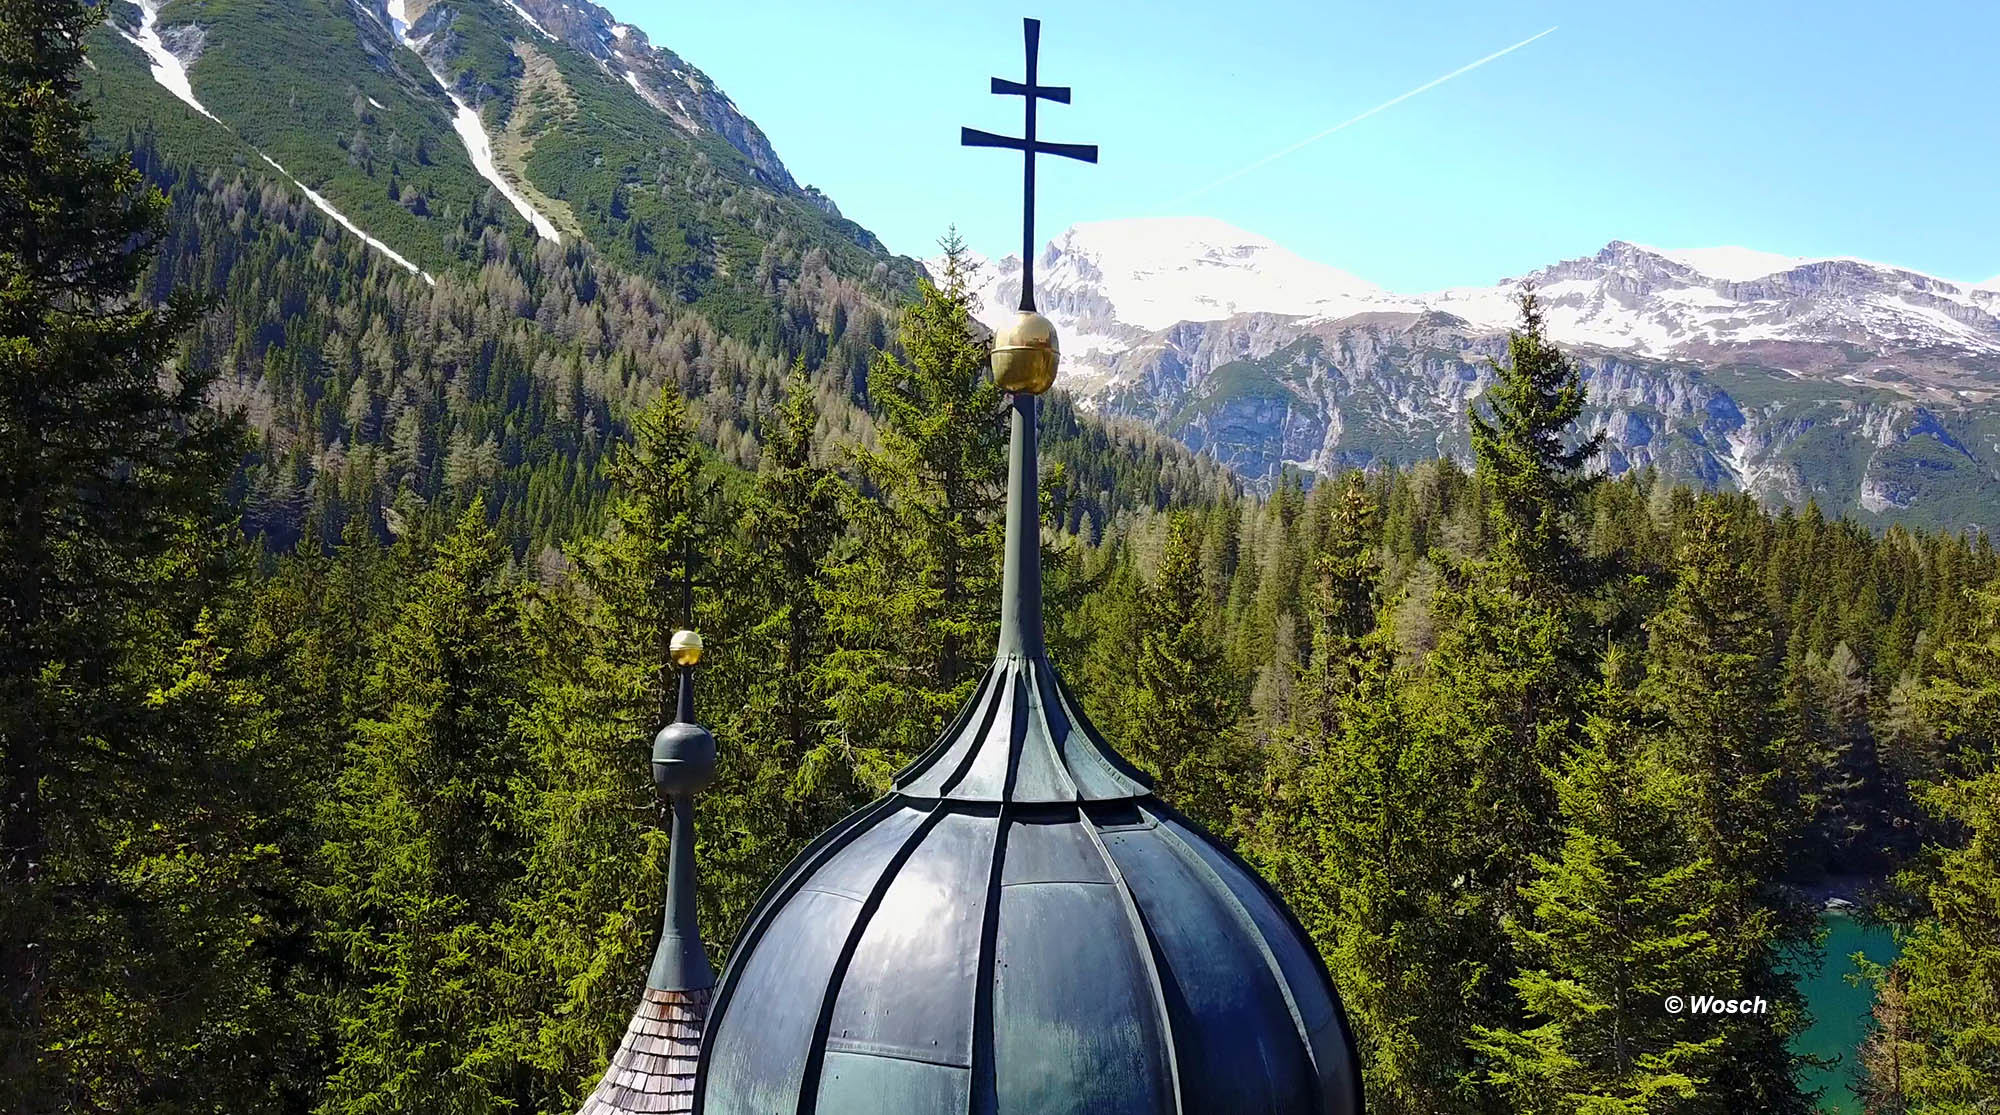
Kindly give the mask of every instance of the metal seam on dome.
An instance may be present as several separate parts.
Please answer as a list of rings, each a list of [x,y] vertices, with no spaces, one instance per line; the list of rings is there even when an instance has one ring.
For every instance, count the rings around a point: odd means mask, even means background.
[[[957,741],[971,717],[982,707],[981,702],[997,670],[997,663],[990,664],[982,675],[973,693],[946,728],[932,744],[892,776],[892,787],[900,789],[904,782],[939,759]]]
[[[797,1115],[813,1115],[817,1107],[820,1079],[824,1064],[827,1037],[848,966],[886,892],[910,857],[947,813],[946,803],[940,799],[912,830],[878,874],[847,933],[826,981],[801,1077],[796,1108]]]
[[[847,837],[902,807],[902,800],[894,793],[883,796],[823,833],[799,853],[788,870],[778,876],[760,896],[727,959],[724,972],[711,1003],[695,1079],[695,1101],[693,1115],[702,1115],[705,1108],[707,1080],[713,1044],[707,1037],[715,1033],[730,1004],[744,967],[743,961],[754,949],[782,907],[836,853],[847,846]]]
[[[1119,866],[1102,839],[1094,820],[1080,803],[1077,808],[1078,823],[1101,858],[1125,912],[1148,979],[1148,985],[1161,1029],[1162,1046],[1165,1052],[1175,1115],[1184,1115],[1185,1109],[1182,1093],[1177,1041],[1160,972],[1157,943]]]
[[[1095,768],[1094,784],[1118,789],[1121,785],[1140,794],[1147,793],[1146,789],[1130,781],[1105,755],[1106,744],[1101,745],[1091,736],[1065,699],[1059,672],[1051,663],[1048,672],[1046,695],[1063,715],[1067,723],[1067,730],[1055,745],[1063,761],[1065,772],[1070,774],[1078,789],[1078,800],[1116,800],[1099,796],[1096,791],[1085,793],[1082,782],[1076,779],[1073,765],[1092,764]]]
[[[1132,798],[1151,796],[1155,787],[1152,778],[1129,761],[1107,740],[1091,720],[1058,671],[1051,670],[1051,677],[1063,702],[1065,714],[1085,735],[1088,746],[1120,776],[1139,791],[1128,796]]]
[[[1206,880],[1233,912],[1235,922],[1249,935],[1282,995],[1308,1062],[1314,1066],[1313,1084],[1315,1097],[1323,1108],[1326,1099],[1321,1067],[1291,985],[1267,938],[1257,924],[1254,917],[1226,881],[1177,830],[1175,825],[1163,823],[1159,813],[1141,803],[1140,812],[1155,822],[1154,831],[1164,834],[1180,859]],[[1194,823],[1172,815],[1167,819],[1190,825]],[[1211,844],[1222,846],[1210,837]]]
[[[1017,678],[1014,671],[1003,669],[997,662],[992,670],[995,675],[1005,674],[1004,679],[995,684],[1000,687],[986,703],[985,714],[976,733],[960,759],[957,768],[940,783],[937,794],[941,798],[950,798],[969,775],[978,757],[987,745],[990,735],[1003,708],[1011,705],[1016,698]],[[1015,758],[1010,737],[1008,762],[1009,768],[1003,776],[1002,801],[1006,799],[1007,793],[1011,788],[1011,767]]]
[[[996,1056],[992,1004],[994,971],[997,955],[999,915],[1005,859],[1020,752],[1010,747],[997,814],[991,862],[983,907],[979,953],[975,963],[973,1025],[967,1093],[967,1115],[998,1115]],[[981,1090],[983,1086],[991,1088],[991,1095]],[[990,1108],[980,1102],[991,1099]]]
[[[1012,820],[1010,802],[1003,798],[999,809],[983,908],[979,950],[974,969],[973,1031],[970,1051],[966,1109],[969,1115],[993,1115],[998,1112],[997,1071],[992,1001],[1005,854]]]
[[[1028,699],[1030,715],[1041,723],[1041,743],[1062,780],[1069,785],[1072,801],[1081,802],[1084,797],[1081,787],[1071,770],[1062,751],[1057,745],[1054,727],[1049,718],[1046,697],[1042,689],[1042,667],[1046,665],[1049,672],[1053,673],[1053,665],[1045,658],[1039,658],[1026,663],[1029,678]]]

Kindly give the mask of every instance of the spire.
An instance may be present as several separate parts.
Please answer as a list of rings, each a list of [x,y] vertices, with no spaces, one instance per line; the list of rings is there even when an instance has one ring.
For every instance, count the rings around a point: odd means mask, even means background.
[[[715,772],[716,741],[695,719],[695,672],[704,648],[698,633],[685,628],[673,634],[668,651],[678,673],[677,717],[657,734],[652,749],[652,775],[657,793],[671,810],[670,860],[662,931],[640,1005],[597,1088],[586,1101],[579,1115],[624,1115],[628,1113],[682,1113],[691,1111],[700,1044],[716,978],[701,939],[696,917],[694,795],[710,783]],[[691,618],[692,577],[687,575],[683,586]]]
[[[704,950],[696,920],[693,795],[713,780],[717,747],[713,735],[694,721],[694,675],[704,647],[698,633],[685,628],[674,635],[669,649],[679,673],[677,719],[663,728],[654,739],[652,772],[657,792],[672,810],[669,875],[662,933],[648,980],[648,989],[668,991],[700,991],[714,986],[716,976]]]
[[[1023,152],[1023,264],[1020,315],[1014,323],[995,337],[992,362],[997,384],[1010,394],[1010,454],[1001,629],[997,657],[1045,658],[1040,560],[1037,397],[1052,385],[1060,353],[1054,325],[1035,311],[1033,276],[1036,156],[1052,154],[1095,164],[1097,146],[1045,142],[1037,137],[1037,108],[1041,99],[1068,104],[1072,95],[1069,87],[1039,85],[1039,20],[1024,18],[1025,80],[1021,82],[996,77],[991,80],[992,93],[1024,97],[1023,137],[1007,137],[971,128],[962,128],[962,145],[1012,148]]]
[[[1031,257],[1024,260],[1023,310],[994,337],[991,359],[996,384],[1009,395],[1010,447],[1001,624],[994,662],[960,716],[931,749],[897,776],[895,788],[908,797],[964,801],[1034,803],[1123,801],[1149,795],[1150,780],[1119,756],[1086,719],[1046,654],[1042,609],[1037,421],[1039,396],[1053,384],[1061,353],[1053,323],[1033,309]],[[992,80],[993,92],[1027,97],[1025,138],[1004,137],[968,128],[962,133],[965,145],[1013,148],[1024,152],[1024,237],[1032,248],[1035,155],[1048,153],[1095,163],[1096,146],[1046,143],[1037,138],[1036,101],[1070,102],[1069,88],[1038,85],[1038,21],[1026,19],[1027,81]]]

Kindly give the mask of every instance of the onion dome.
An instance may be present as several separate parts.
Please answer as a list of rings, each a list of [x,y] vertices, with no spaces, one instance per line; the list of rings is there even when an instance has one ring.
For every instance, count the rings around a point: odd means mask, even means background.
[[[679,670],[678,716],[655,737],[651,765],[656,791],[672,811],[668,889],[662,932],[642,999],[602,1079],[580,1109],[580,1115],[625,1115],[629,1113],[684,1113],[692,1110],[694,1087],[704,1024],[714,992],[715,976],[696,927],[693,796],[712,781],[716,764],[715,738],[694,720],[694,669],[702,654],[700,635],[683,629],[672,636],[669,653]]]
[[[1308,938],[1268,884],[1230,850],[1156,797],[1146,776],[1122,759],[1091,725],[1046,655],[1042,631],[1034,394],[1014,394],[1002,626],[997,652],[971,700],[930,750],[896,777],[892,793],[823,834],[772,884],[742,932],[712,1007],[696,1087],[696,1110],[711,1115],[944,1113],[1137,1115],[1191,1112],[1351,1115],[1362,1110],[1356,1051],[1335,992]]]
[[[1033,171],[1038,153],[1095,162],[1096,147],[1039,140],[1034,109],[1040,99],[1069,102],[1070,90],[1037,84],[1038,23],[1025,20],[1026,82],[993,79],[993,92],[1024,96],[1028,113],[1022,138],[964,129],[965,144],[1022,150],[1026,162],[1021,316],[994,338],[993,373],[1010,400],[1011,435],[1001,629],[995,656],[967,705],[932,747],[896,777],[891,793],[820,836],[770,886],[740,934],[712,1006],[695,1085],[695,1110],[710,1115],[1181,1115],[1187,1113],[1358,1115],[1362,1106],[1356,1050],[1337,996],[1312,944],[1275,892],[1229,849],[1157,798],[1147,777],[1124,760],[1092,726],[1050,662],[1043,640],[1036,404],[1053,380],[1060,349],[1053,325],[1033,311]]]

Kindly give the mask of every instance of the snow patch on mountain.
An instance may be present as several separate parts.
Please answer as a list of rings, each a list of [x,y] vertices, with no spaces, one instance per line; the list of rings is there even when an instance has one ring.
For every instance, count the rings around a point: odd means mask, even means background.
[[[1244,312],[1299,314],[1355,313],[1381,305],[1387,296],[1379,288],[1329,266],[1304,259],[1268,239],[1208,218],[1157,218],[1077,224],[1055,240],[1037,262],[1037,282],[1052,289],[1092,282],[1116,310],[1116,320],[1153,331],[1183,321],[1219,320]]]
[[[158,23],[160,0],[130,0],[140,11],[140,23],[136,36],[117,27],[118,33],[139,48],[149,58],[151,74],[157,83],[201,114],[219,124],[223,123],[195,97],[183,61],[167,48],[160,35]],[[258,156],[298,187],[312,204],[374,249],[434,286],[435,279],[385,243],[367,233],[318,193],[309,188],[269,156],[252,146]],[[370,97],[370,103],[383,108]]]
[[[1145,361],[1143,353],[1178,346],[1176,327],[1259,313],[1277,318],[1254,328],[1263,333],[1306,330],[1366,313],[1451,314],[1480,332],[1502,333],[1518,324],[1520,292],[1534,286],[1554,340],[1648,357],[1706,362],[1749,345],[1753,359],[1813,362],[1812,351],[1849,353],[1830,362],[1851,365],[1852,353],[1920,353],[1914,366],[1879,360],[1843,369],[1853,383],[1883,386],[1909,394],[1971,386],[1964,374],[2000,354],[2000,278],[1975,286],[1852,258],[1809,259],[1732,247],[1661,251],[1616,240],[1592,256],[1564,261],[1503,282],[1416,294],[1391,293],[1335,268],[1299,257],[1264,238],[1206,217],[1104,221],[1075,226],[1053,240],[1035,261],[1036,303],[1061,332],[1070,384],[1088,400]],[[1012,317],[1019,299],[1021,260],[1009,256],[981,266],[969,284],[976,316],[996,328]]]
[[[1664,250],[1640,246],[1645,250],[1687,266],[1707,276],[1735,281],[1746,281],[1788,270],[1811,261],[1806,257],[1795,257],[1730,246],[1694,249]]]
[[[456,110],[452,123],[477,171],[529,222],[543,239],[560,243],[560,234],[553,223],[508,182],[498,169],[491,143],[478,112],[457,95],[443,76],[437,72],[421,54],[423,40],[410,38],[405,0],[387,0],[385,6],[395,38],[419,57]]]
[[[140,24],[136,35],[118,29],[120,34],[146,54],[151,64],[151,74],[160,85],[204,116],[220,122],[193,94],[189,78],[182,61],[167,49],[158,32],[159,0],[130,0],[140,11]]]
[[[493,153],[490,139],[485,132],[479,114],[438,77],[439,84],[457,110],[453,120],[453,127],[460,137],[475,167],[483,178],[490,182],[534,228],[543,239],[560,243],[560,234],[552,221],[542,214],[504,178],[498,169]]]
[[[363,241],[412,273],[421,276],[429,285],[436,286],[435,279],[412,262],[381,241],[368,234],[319,194],[305,185],[282,166],[267,155],[258,151],[259,157],[294,183],[314,205]]]
[[[507,5],[533,29],[539,33],[550,42],[560,41],[558,37],[547,30],[520,4],[514,0],[507,0]]]

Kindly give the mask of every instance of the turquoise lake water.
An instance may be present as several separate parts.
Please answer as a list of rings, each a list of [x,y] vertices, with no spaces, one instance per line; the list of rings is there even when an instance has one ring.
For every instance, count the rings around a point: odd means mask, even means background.
[[[1856,1059],[1855,1052],[1865,1034],[1868,1013],[1872,1004],[1872,988],[1850,986],[1845,978],[1855,970],[1850,958],[1859,951],[1873,962],[1887,964],[1895,955],[1893,938],[1886,929],[1867,927],[1847,915],[1825,914],[1821,921],[1828,932],[1821,952],[1825,960],[1818,974],[1800,982],[1815,1024],[1794,1043],[1797,1050],[1824,1058],[1840,1057],[1832,1067],[1805,1075],[1805,1086],[1823,1088],[1819,1110],[1830,1115],[1860,1115],[1860,1105],[1850,1088]]]

